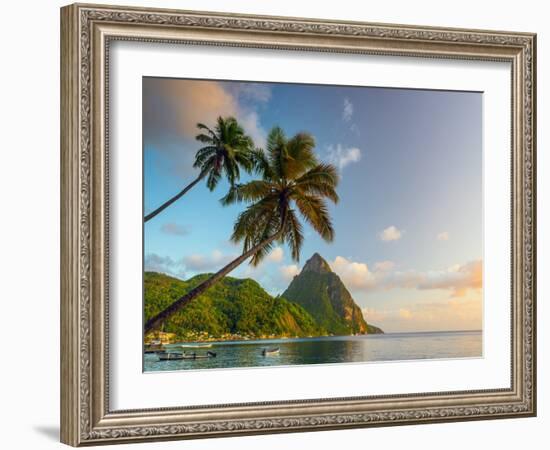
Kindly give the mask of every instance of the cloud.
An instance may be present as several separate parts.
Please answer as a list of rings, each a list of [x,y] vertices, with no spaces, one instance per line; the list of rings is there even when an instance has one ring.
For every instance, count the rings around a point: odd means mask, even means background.
[[[392,241],[399,240],[402,236],[403,232],[392,225],[388,227],[381,232],[380,232],[379,236],[382,241]]]
[[[481,260],[455,265],[443,270],[423,271],[410,270],[406,271],[396,271],[394,262],[389,261],[375,262],[372,271],[367,263],[354,261],[338,255],[330,264],[334,272],[338,274],[346,286],[351,290],[369,291],[399,289],[434,290],[444,290],[449,291],[451,297],[463,297],[468,290],[479,290],[482,286],[482,264]]]
[[[235,116],[258,146],[265,145],[266,133],[260,123],[256,109],[257,103],[266,103],[270,97],[270,91],[255,84],[248,88],[246,83],[241,84],[215,81],[156,78],[145,78],[143,82],[143,130],[145,146],[157,153],[156,163],[163,170],[181,176],[189,177],[197,172],[191,167],[197,150],[202,145],[194,139],[198,131],[196,125],[200,122],[213,127],[218,116]]]
[[[145,271],[163,271],[158,269],[169,267],[173,267],[177,265],[176,261],[175,261],[170,257],[166,256],[166,257],[159,256],[158,254],[152,253],[146,255],[144,259]]]
[[[292,279],[300,273],[300,269],[297,265],[293,264],[294,265],[288,265],[280,267],[279,270],[281,276],[284,282],[288,283],[288,282],[292,281]]]
[[[348,98],[344,98],[344,105],[342,115],[342,119],[347,122],[351,121],[354,111],[354,107],[352,103]]]
[[[190,232],[190,227],[185,225],[181,225],[176,223],[166,223],[161,226],[161,232],[172,235],[180,236],[184,236],[189,234]]]
[[[341,256],[337,256],[331,264],[332,269],[340,276],[347,287],[351,289],[365,289],[374,287],[376,282],[376,278],[365,263],[360,263],[351,261]]]
[[[482,326],[482,297],[478,295],[467,299],[444,299],[437,301],[423,302],[419,301],[411,304],[406,307],[397,307],[393,309],[367,307],[362,309],[363,315],[368,322],[380,327],[386,332],[399,331],[403,332],[410,331],[469,330],[480,330]]]
[[[238,105],[235,98],[223,88],[219,82],[160,78],[145,78],[143,82],[143,99],[144,129],[146,137],[153,136],[167,132],[187,138],[193,138],[197,133],[196,123],[200,122],[208,124],[215,123],[216,117],[235,114],[238,110]]]
[[[253,140],[255,145],[261,148],[265,148],[266,140],[266,133],[261,126],[259,117],[256,111],[249,111],[236,116],[239,122],[243,127],[246,132]]]
[[[280,262],[283,260],[284,254],[283,249],[280,247],[276,247],[266,256],[266,261],[273,262]]]
[[[270,86],[268,84],[260,83],[227,83],[226,86],[229,92],[233,93],[234,95],[243,99],[244,100],[249,100],[258,102],[263,103],[267,103],[271,98],[271,94],[272,94]]]
[[[197,253],[186,256],[179,259],[175,259],[169,256],[162,256],[155,253],[150,253],[145,256],[144,261],[144,270],[158,272],[184,279],[199,273],[212,272],[216,272],[238,256],[235,254],[225,254],[219,250],[215,250],[209,254],[203,254]]]
[[[438,234],[437,235],[437,240],[442,241],[448,241],[450,237],[449,232],[445,231]]]
[[[186,256],[181,259],[181,262],[187,270],[195,272],[210,272],[217,271],[230,262],[237,256],[225,254],[218,250],[214,250],[211,254],[207,255],[201,254],[194,254]]]
[[[337,166],[341,171],[347,166],[352,163],[360,161],[361,157],[361,149],[354,147],[345,148],[340,143],[335,146],[331,145],[327,147],[327,158],[329,162]]]
[[[453,296],[458,297],[464,296],[468,289],[478,289],[482,288],[483,271],[481,259],[461,265],[456,265],[451,267],[445,271],[433,272],[427,273],[425,277],[418,285],[418,289],[422,290],[431,289],[444,289],[452,291]]]
[[[181,278],[185,278],[185,273],[181,264],[181,263],[168,256],[161,256],[155,253],[150,253],[144,256],[144,271],[164,273],[176,277]]]

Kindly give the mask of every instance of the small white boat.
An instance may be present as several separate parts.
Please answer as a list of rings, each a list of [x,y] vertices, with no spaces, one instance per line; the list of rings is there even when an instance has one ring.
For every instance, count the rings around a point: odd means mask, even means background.
[[[267,348],[262,350],[262,355],[265,356],[271,356],[276,355],[280,353],[280,348],[276,347],[278,348]]]
[[[182,344],[177,344],[178,347],[185,348],[210,348],[214,345],[213,344],[209,343],[192,343],[186,344],[188,343],[184,343]]]

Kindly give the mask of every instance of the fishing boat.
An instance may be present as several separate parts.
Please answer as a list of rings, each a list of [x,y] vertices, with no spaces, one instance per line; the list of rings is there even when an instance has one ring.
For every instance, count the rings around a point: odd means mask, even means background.
[[[159,359],[160,361],[164,361],[177,360],[185,359],[184,354],[185,353],[171,352],[161,352],[163,353],[158,353]]]
[[[262,350],[262,355],[265,356],[269,356],[276,355],[280,353],[280,348],[276,347],[278,348],[267,348]]]
[[[210,348],[214,345],[211,343],[183,343],[175,345],[175,346],[183,348]]]
[[[164,352],[165,350],[164,346],[161,344],[148,344],[150,345],[145,345],[144,350],[144,354],[159,353]]]
[[[186,353],[184,352],[182,359],[204,359],[216,357],[218,355],[214,352],[209,351],[208,350],[206,354],[196,354],[195,352],[191,353]]]

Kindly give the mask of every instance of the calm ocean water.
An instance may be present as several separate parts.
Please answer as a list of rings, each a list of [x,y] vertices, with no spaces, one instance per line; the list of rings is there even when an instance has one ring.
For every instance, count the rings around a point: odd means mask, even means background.
[[[214,342],[211,348],[184,349],[188,352],[195,352],[199,355],[205,354],[209,350],[216,353],[216,358],[189,360],[159,361],[158,354],[144,354],[144,368],[145,372],[169,370],[190,370],[214,368],[227,368],[340,363],[452,358],[482,357],[482,331],[455,331],[450,332],[390,333],[381,335],[351,336],[243,341]],[[277,347],[281,350],[278,355],[262,356],[262,349]],[[172,346],[168,351],[183,351]]]

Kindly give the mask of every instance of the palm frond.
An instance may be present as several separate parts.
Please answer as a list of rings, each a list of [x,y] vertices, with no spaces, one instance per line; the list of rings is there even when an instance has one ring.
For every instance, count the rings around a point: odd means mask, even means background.
[[[257,224],[257,231],[255,234],[252,244],[257,245],[263,242],[265,243],[253,256],[250,262],[251,266],[257,266],[271,251],[274,243],[269,239],[280,233],[281,235],[279,240],[282,244],[284,240],[281,231],[282,229],[281,218],[277,211],[273,210],[271,214],[267,214],[263,216],[263,222]]]
[[[214,154],[203,160],[201,160],[199,165],[194,165],[194,167],[199,168],[201,172],[207,173],[214,169],[216,166],[216,160],[217,158],[215,154]]]
[[[214,139],[218,138],[217,137],[216,134],[211,128],[206,125],[202,123],[197,123],[197,128],[198,128],[205,131]]]
[[[280,127],[276,126],[269,132],[267,140],[267,153],[268,151],[270,165],[272,169],[273,174],[279,178],[284,177],[284,166],[286,155],[286,144],[287,140],[283,131]]]
[[[313,182],[318,183],[329,184],[335,187],[339,184],[339,176],[337,168],[333,165],[328,163],[320,163],[310,169],[305,173],[296,179],[295,182],[297,184],[304,182]]]
[[[202,167],[205,162],[206,161],[213,156],[215,157],[217,150],[217,148],[213,146],[208,146],[202,148],[198,150],[195,156],[195,160],[193,166],[194,168]]]
[[[265,180],[271,180],[273,177],[273,169],[267,156],[263,149],[257,148],[251,151],[251,158],[255,171]]]
[[[327,198],[336,203],[340,200],[335,189],[339,181],[337,169],[332,164],[321,163],[314,167],[294,181],[294,188],[296,189],[301,193],[315,195]]]
[[[232,187],[240,177],[240,173],[238,165],[233,158],[225,157],[223,160],[224,171],[227,179]]]
[[[211,136],[207,135],[203,133],[200,133],[195,136],[195,138],[196,140],[203,143],[208,144],[213,144],[213,145],[217,144],[218,140],[215,138]]]
[[[239,215],[235,224],[231,240],[236,243],[237,243],[244,239],[248,236],[254,243],[258,238],[258,231],[267,221],[271,219],[272,215],[277,211],[278,205],[277,198],[270,196],[250,205]]]
[[[209,190],[213,191],[219,182],[221,178],[221,171],[218,167],[218,163],[214,163],[214,167],[210,170],[206,183]]]
[[[220,200],[224,206],[240,202],[255,202],[268,197],[272,196],[274,200],[276,197],[276,193],[273,185],[267,181],[259,180],[254,180],[244,184],[237,184],[231,187],[226,195]]]
[[[325,241],[330,242],[334,239],[334,230],[328,209],[326,203],[319,197],[313,195],[301,194],[295,194],[293,198],[302,216]]]
[[[286,178],[295,179],[305,172],[318,164],[318,160],[314,151],[315,141],[312,135],[308,133],[303,132],[295,135],[286,143],[286,157],[285,172]]]
[[[301,249],[303,244],[304,239],[303,232],[303,228],[300,222],[293,209],[289,209],[287,212],[286,223],[285,238],[288,242],[291,252],[292,260],[299,261]]]

